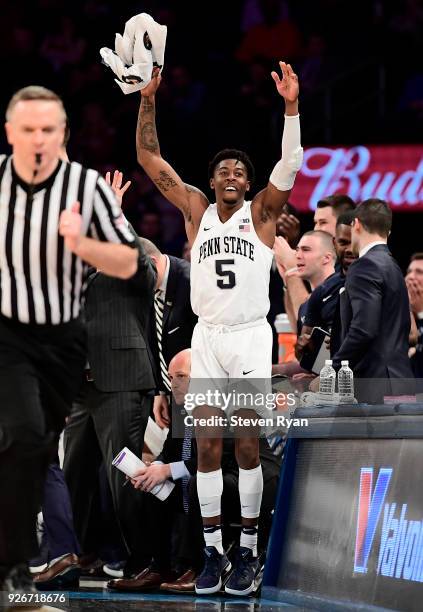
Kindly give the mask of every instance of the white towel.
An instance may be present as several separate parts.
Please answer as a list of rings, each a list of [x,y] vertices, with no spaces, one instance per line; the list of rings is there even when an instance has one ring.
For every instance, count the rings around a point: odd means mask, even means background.
[[[115,51],[108,48],[99,49],[104,63],[111,68],[117,77],[116,81],[126,95],[140,90],[147,86],[151,79],[153,68],[158,67],[162,71],[164,63],[164,56],[167,31],[167,27],[159,24],[149,15],[144,12],[133,17],[126,22],[123,36],[116,34],[115,43]]]

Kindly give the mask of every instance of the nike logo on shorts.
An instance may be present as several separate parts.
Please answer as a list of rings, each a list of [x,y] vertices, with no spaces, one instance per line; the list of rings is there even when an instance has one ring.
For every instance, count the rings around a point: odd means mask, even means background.
[[[254,369],[247,371],[242,371],[242,374],[245,375],[246,375],[254,371]]]

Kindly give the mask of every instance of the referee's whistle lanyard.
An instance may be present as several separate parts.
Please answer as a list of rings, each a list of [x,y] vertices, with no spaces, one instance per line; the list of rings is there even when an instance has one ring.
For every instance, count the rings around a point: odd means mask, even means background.
[[[34,167],[32,178],[30,183],[29,184],[28,195],[28,199],[31,203],[32,201],[34,196],[34,192],[35,184],[34,182],[38,173],[39,167],[41,164],[42,158],[42,154],[40,153],[36,153],[35,156],[35,169]]]

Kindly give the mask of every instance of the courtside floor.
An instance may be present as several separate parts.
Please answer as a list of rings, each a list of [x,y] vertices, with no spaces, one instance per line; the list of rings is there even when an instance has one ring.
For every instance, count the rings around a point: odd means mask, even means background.
[[[97,612],[123,612],[137,610],[145,612],[268,612],[277,612],[286,610],[292,612],[306,609],[258,598],[237,598],[228,596],[206,597],[200,597],[193,595],[178,595],[154,593],[148,594],[133,594],[115,593],[97,586],[96,588],[83,588],[73,591],[69,591],[69,606],[64,607],[53,603],[55,609],[59,608],[69,610],[73,612],[88,611]]]

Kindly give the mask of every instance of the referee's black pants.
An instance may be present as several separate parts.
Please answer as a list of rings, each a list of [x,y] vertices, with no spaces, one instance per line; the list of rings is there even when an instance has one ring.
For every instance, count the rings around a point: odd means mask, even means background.
[[[84,328],[78,319],[61,325],[26,325],[0,316],[0,486],[0,579],[14,565],[24,562],[38,554],[36,531],[36,516],[41,507],[47,466],[55,457],[58,440],[73,399],[80,387],[86,357]]]

